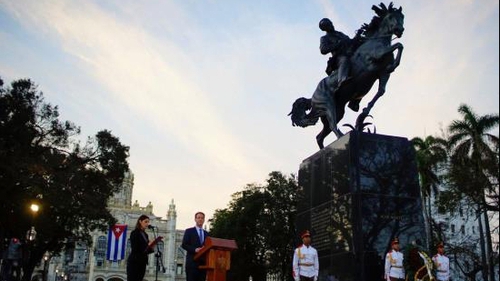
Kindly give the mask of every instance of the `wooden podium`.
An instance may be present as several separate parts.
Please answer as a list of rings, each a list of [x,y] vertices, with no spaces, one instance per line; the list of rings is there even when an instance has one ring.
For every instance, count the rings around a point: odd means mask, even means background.
[[[197,260],[204,256],[206,264],[198,267],[201,269],[205,269],[207,272],[207,281],[226,281],[226,271],[230,269],[231,251],[237,249],[236,241],[210,237],[206,237],[203,249],[194,256],[194,260]]]

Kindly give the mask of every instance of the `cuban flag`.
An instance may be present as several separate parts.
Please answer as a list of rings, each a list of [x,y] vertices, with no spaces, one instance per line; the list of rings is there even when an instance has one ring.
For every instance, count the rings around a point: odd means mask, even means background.
[[[108,232],[107,260],[115,261],[123,260],[125,255],[126,243],[127,239],[126,235],[127,229],[127,225],[123,224],[115,224]]]

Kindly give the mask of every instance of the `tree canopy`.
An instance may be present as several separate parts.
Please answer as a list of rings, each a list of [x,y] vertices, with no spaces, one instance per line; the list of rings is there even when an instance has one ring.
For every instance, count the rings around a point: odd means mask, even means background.
[[[80,128],[70,121],[60,121],[59,116],[59,109],[44,100],[43,94],[30,79],[19,79],[6,88],[0,79],[0,237],[3,241],[15,237],[29,245],[30,252],[29,259],[25,258],[23,280],[29,280],[34,267],[46,252],[57,253],[65,246],[68,240],[83,240],[90,243],[90,232],[97,229],[105,230],[116,221],[107,209],[107,201],[120,187],[128,167],[129,148],[121,143],[109,130],[101,130],[83,144],[79,141]],[[26,234],[31,225],[35,227],[37,235],[34,241],[25,241]],[[29,208],[31,204],[37,204],[40,208],[38,212],[32,212]]]
[[[274,274],[281,280],[291,280],[291,267],[293,250],[297,241],[295,226],[295,218],[297,210],[297,204],[301,198],[301,194],[294,176],[286,176],[279,172],[271,172],[265,185],[250,184],[246,186],[244,190],[234,194],[227,209],[217,209],[211,222],[211,235],[228,239],[235,239],[239,249],[233,253],[231,265],[230,276],[232,280],[247,280],[250,275],[254,281],[265,281],[267,274]]]

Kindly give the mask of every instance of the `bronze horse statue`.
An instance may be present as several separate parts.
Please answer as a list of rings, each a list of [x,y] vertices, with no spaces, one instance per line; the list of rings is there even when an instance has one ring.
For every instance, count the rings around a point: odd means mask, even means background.
[[[363,131],[364,120],[377,100],[385,93],[385,88],[391,74],[400,63],[403,47],[401,43],[391,44],[393,34],[399,39],[404,31],[404,16],[401,8],[395,8],[391,2],[388,7],[381,3],[378,8],[375,4],[372,8],[376,14],[370,23],[362,26],[355,38],[351,39],[354,50],[349,58],[350,66],[349,80],[338,85],[337,70],[320,81],[311,99],[301,97],[295,101],[291,113],[292,125],[303,127],[314,125],[320,118],[324,126],[322,130],[316,137],[320,149],[324,147],[323,142],[326,137],[332,130],[339,139],[343,134],[337,127],[338,122],[343,118],[345,111],[345,105],[349,102],[349,107],[358,112],[360,100],[369,92],[376,80],[379,80],[378,90],[374,97],[357,117],[355,129]],[[395,59],[394,53],[398,49]]]

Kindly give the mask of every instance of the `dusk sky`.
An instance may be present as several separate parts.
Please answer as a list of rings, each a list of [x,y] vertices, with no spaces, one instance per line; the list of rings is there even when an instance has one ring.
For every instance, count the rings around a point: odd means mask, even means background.
[[[270,172],[297,173],[301,161],[317,151],[315,137],[322,125],[303,128],[293,127],[288,116],[293,102],[300,97],[310,98],[317,84],[325,75],[324,71],[328,57],[319,53],[319,38],[324,34],[317,25],[324,16],[330,18],[337,29],[352,37],[362,24],[370,21],[374,14],[370,7],[379,1],[325,0],[258,0],[246,1],[224,0],[118,0],[100,1],[40,0],[0,0],[0,75],[6,84],[18,78],[30,78],[38,84],[47,102],[59,106],[62,120],[69,120],[82,127],[82,139],[108,128],[124,144],[130,146],[130,166],[135,178],[133,198],[143,206],[152,202],[156,216],[165,217],[171,200],[175,201],[178,216],[177,229],[194,226],[194,212],[201,210],[210,218],[216,209],[226,208],[233,193],[240,191],[249,183],[264,183]],[[455,119],[461,118],[456,109],[464,102],[480,115],[499,113],[499,0],[406,0],[393,2],[396,7],[402,6],[405,17],[405,31],[402,37],[393,41],[404,45],[401,63],[389,80],[386,94],[380,98],[371,113],[378,133],[410,138],[437,135]],[[357,115],[348,110],[340,124],[353,123]],[[377,84],[361,103],[363,108],[373,96]],[[326,140],[326,145],[336,140],[332,133]]]

